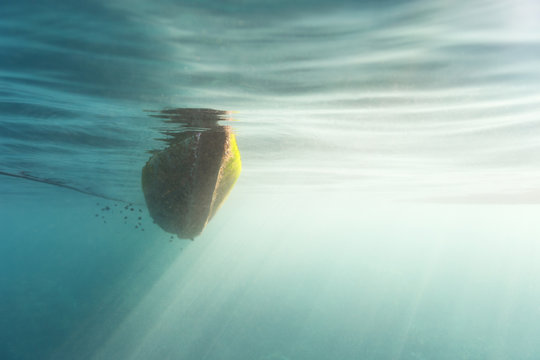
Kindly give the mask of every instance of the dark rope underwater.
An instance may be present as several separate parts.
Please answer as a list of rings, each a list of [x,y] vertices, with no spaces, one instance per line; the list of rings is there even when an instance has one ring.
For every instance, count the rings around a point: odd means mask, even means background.
[[[22,172],[18,174],[0,171],[0,175],[16,178],[18,178],[36,182],[43,183],[67,189],[81,193],[87,195],[96,197],[107,200],[120,202],[128,204],[141,205],[134,202],[124,200],[97,193],[91,191],[78,188],[64,183],[60,180],[57,180],[37,177],[26,173],[27,172]]]

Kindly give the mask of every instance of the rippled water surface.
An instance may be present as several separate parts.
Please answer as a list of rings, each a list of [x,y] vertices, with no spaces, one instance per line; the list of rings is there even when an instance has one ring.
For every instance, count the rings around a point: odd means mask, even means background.
[[[539,359],[540,279],[537,215],[540,191],[540,5],[533,0],[505,1],[230,1],[65,1],[54,4],[7,0],[0,4],[0,212],[2,220],[0,263],[0,359]],[[221,210],[195,242],[173,239],[151,222],[141,187],[141,170],[153,151],[165,149],[167,136],[184,128],[154,115],[166,109],[201,109],[227,110],[225,122],[235,134],[242,160],[242,175]]]

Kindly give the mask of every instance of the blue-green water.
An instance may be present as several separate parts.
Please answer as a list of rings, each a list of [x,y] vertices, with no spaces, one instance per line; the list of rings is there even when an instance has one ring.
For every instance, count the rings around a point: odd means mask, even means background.
[[[540,228],[537,223],[540,195],[540,6],[534,1],[273,1],[97,1],[83,5],[73,0],[47,4],[10,0],[0,3],[0,173],[0,359],[253,359],[257,360],[338,359],[540,359]],[[211,108],[232,111],[232,123],[244,165],[241,177],[222,208],[196,241],[173,239],[152,222],[145,206],[139,177],[152,149],[164,149],[163,132],[178,130],[150,113],[171,108]]]

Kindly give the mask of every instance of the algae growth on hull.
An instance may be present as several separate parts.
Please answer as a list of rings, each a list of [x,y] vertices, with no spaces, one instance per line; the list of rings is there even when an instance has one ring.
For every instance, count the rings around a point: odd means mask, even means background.
[[[153,219],[163,230],[175,234],[180,238],[194,238],[202,232],[208,222],[215,214],[233,187],[241,172],[241,160],[235,137],[230,127],[217,124],[227,113],[223,111],[207,109],[173,109],[163,111],[152,116],[163,118],[170,122],[182,124],[186,127],[175,133],[167,133],[169,145],[163,150],[154,152],[142,170],[142,187],[149,212]]]

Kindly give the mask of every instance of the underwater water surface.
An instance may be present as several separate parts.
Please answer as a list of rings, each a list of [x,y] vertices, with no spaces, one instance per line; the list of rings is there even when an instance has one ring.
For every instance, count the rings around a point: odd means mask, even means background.
[[[540,359],[540,253],[538,217],[540,193],[540,6],[533,0],[469,1],[171,1],[63,1],[51,4],[7,0],[0,5],[0,359],[253,359],[257,360],[372,359]],[[153,176],[171,175],[157,205],[148,206],[149,196],[140,179],[156,158],[175,175],[157,167]],[[163,200],[180,187],[174,211],[196,229],[188,233],[166,225]],[[200,120],[213,113],[212,125]],[[163,190],[163,181],[152,189]]]

